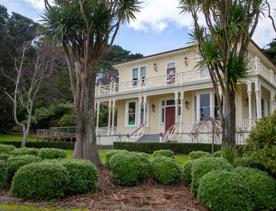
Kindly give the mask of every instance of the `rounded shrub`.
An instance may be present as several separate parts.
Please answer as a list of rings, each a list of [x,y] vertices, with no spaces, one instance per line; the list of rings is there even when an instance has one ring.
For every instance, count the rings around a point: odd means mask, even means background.
[[[129,152],[125,150],[109,150],[111,151],[107,152],[105,158],[106,156],[106,165],[110,170],[110,161],[113,155],[114,155],[119,152]]]
[[[162,156],[174,158],[174,152],[171,150],[156,150],[158,151],[154,151],[153,154],[154,157]]]
[[[195,196],[197,194],[197,190],[199,185],[199,181],[202,176],[211,171],[218,170],[229,170],[229,171],[233,169],[233,166],[226,160],[222,158],[204,157],[203,157],[199,159],[192,165],[192,191]]]
[[[6,161],[10,156],[10,154],[6,153],[0,153],[0,160]]]
[[[207,152],[201,151],[193,151],[189,153],[189,155],[191,158],[192,159],[197,159],[203,157],[211,157],[211,154]]]
[[[26,199],[39,200],[48,200],[58,198],[62,198],[65,194],[66,189],[70,181],[68,172],[65,167],[56,164],[44,163],[35,163],[23,167],[18,170],[12,180],[11,193],[14,197]]]
[[[217,151],[215,152],[214,152],[213,156],[216,157],[222,157],[222,152],[221,151]]]
[[[86,160],[68,160],[64,159],[60,161],[61,165],[66,168],[69,174],[70,181],[66,189],[66,193],[70,195],[87,193],[92,192],[94,192],[98,183],[99,178],[99,174],[97,169],[94,164],[90,161]]]
[[[6,153],[10,154],[12,151],[16,149],[16,147],[12,145],[10,145],[0,144],[0,153]]]
[[[15,156],[24,155],[33,155],[37,156],[39,152],[39,150],[35,148],[31,148],[23,147],[24,148],[19,148],[12,151],[11,154]]]
[[[185,162],[184,167],[184,174],[183,174],[185,182],[188,184],[191,184],[192,180],[192,165],[198,160],[196,159],[194,160],[187,160],[189,161]]]
[[[51,159],[66,158],[67,154],[66,156],[66,151],[61,149],[51,148],[41,148],[39,151],[38,156],[43,159]]]
[[[8,177],[10,181],[14,175],[15,174],[17,170],[23,166],[33,163],[36,163],[41,161],[41,158],[33,155],[23,155],[19,156],[13,156],[9,157],[7,161],[8,171]]]
[[[112,156],[110,162],[110,166],[112,174],[115,179],[117,184],[125,186],[132,186],[149,177],[150,175],[150,167],[149,163],[144,161],[143,157],[138,155],[134,152],[120,152]]]
[[[253,210],[254,205],[250,199],[250,193],[246,183],[242,182],[242,177],[235,173],[223,170],[216,171],[212,171],[204,175],[200,180],[197,197],[203,202],[206,207],[213,211],[238,211]]]
[[[3,188],[6,183],[7,179],[7,166],[5,162],[4,161],[0,161],[0,190]]]
[[[163,156],[158,156],[160,157],[156,157],[151,163],[153,175],[155,180],[161,184],[165,185],[174,184],[179,182],[181,178],[181,168],[177,161],[172,158]]]
[[[246,167],[257,168],[258,165],[255,162],[253,158],[248,156],[249,157],[243,157],[235,159],[234,163],[232,164],[236,167]]]
[[[150,158],[149,154],[142,152],[137,152],[137,155],[139,155],[149,160]]]
[[[276,209],[276,184],[275,180],[266,173],[262,171],[256,169],[244,167],[239,167],[233,170],[233,172],[237,174],[243,178],[242,182],[246,184],[248,188],[248,191],[251,197],[252,202],[254,202],[254,210],[272,210]]]

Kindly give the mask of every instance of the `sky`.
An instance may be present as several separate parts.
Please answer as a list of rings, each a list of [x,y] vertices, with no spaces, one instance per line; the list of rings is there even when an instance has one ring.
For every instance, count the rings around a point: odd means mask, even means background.
[[[148,55],[187,46],[190,39],[189,32],[191,32],[193,20],[189,14],[181,14],[178,5],[179,0],[142,0],[141,11],[137,15],[136,21],[126,24],[121,27],[116,39],[115,43],[134,53],[141,53],[144,55]],[[19,13],[36,21],[40,21],[40,17],[43,13],[44,5],[43,0],[0,0],[0,4],[1,4],[8,8],[9,12],[13,11]],[[271,26],[271,22],[268,18],[263,16],[260,20],[253,38],[254,41],[262,48],[272,41],[273,38],[276,38],[276,35]],[[276,10],[276,0],[269,0],[272,8]],[[274,16],[276,20],[276,12],[273,13]]]

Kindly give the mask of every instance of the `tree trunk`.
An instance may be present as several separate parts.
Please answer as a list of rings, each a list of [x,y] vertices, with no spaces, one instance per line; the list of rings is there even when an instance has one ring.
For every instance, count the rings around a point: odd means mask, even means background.
[[[95,123],[95,96],[96,72],[91,70],[92,74],[83,70],[81,64],[76,64],[77,76],[77,84],[75,96],[76,97],[75,102],[75,107],[77,119],[76,141],[75,145],[74,154],[74,159],[86,159],[91,161],[98,167],[102,167],[102,163],[99,156],[97,147],[97,143]]]
[[[224,95],[225,97],[225,105],[224,124],[225,135],[222,140],[222,144],[224,145],[226,144],[234,146],[236,143],[235,139],[236,133],[236,115],[235,96],[235,91],[230,89],[231,88],[226,88]]]

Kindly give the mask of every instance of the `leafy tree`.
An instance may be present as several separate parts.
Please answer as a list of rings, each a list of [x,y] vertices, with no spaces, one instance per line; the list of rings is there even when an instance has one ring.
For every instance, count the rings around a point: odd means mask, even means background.
[[[192,36],[199,50],[199,53],[202,59],[200,66],[207,66],[213,85],[219,107],[220,117],[222,128],[222,140],[223,144],[235,145],[235,131],[236,113],[235,100],[237,83],[238,79],[242,78],[248,69],[247,49],[257,25],[261,14],[263,13],[265,4],[264,0],[227,0],[211,0],[207,1],[203,0],[180,0],[180,4],[182,11],[191,14],[194,22],[194,28]],[[206,26],[201,26],[199,22],[199,14],[203,14]],[[219,94],[221,89],[222,96]]]
[[[77,128],[76,133],[76,141],[74,153],[74,158],[85,159],[91,160],[98,166],[102,166],[98,153],[96,143],[95,118],[95,94],[96,76],[101,60],[107,53],[112,45],[122,23],[135,19],[135,13],[139,11],[139,0],[73,0],[69,1],[61,0],[54,0],[54,6],[50,5],[47,0],[44,0],[46,8],[43,18],[44,33],[55,41],[58,46],[62,46],[68,66],[71,85],[75,107]]]
[[[269,46],[267,49],[263,49],[263,52],[270,58],[272,62],[276,65],[276,39],[275,39],[269,44]]]

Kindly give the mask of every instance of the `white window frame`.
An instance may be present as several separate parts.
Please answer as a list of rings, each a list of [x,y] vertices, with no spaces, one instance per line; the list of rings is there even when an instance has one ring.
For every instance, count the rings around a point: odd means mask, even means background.
[[[145,81],[147,78],[147,76],[148,68],[146,64],[142,64],[144,65],[134,66],[131,68],[131,79],[132,87],[135,88],[140,86],[143,84],[139,84],[141,80],[141,68],[144,67],[146,68]],[[134,69],[138,69],[138,78],[137,85],[133,85],[133,71]]]
[[[137,113],[138,109],[138,104],[137,100],[127,100],[125,106],[125,127],[136,127],[137,125],[137,119],[138,111]],[[129,123],[129,118],[128,120],[129,115],[128,110],[129,112],[129,104],[131,103],[135,103],[135,123],[136,124],[132,125],[127,124]]]
[[[174,63],[175,73],[175,82],[171,84],[175,84],[177,81],[176,82],[177,78],[177,64],[175,60],[171,60],[173,61],[168,61],[166,64],[166,83],[169,84],[171,83],[168,83],[168,65],[172,63]]]
[[[203,94],[209,94],[210,96],[210,117],[213,118],[214,116],[214,110],[215,102],[214,102],[215,100],[214,93],[213,91],[209,91],[205,90],[205,91],[196,92],[193,96],[193,105],[195,104],[195,95],[196,97],[196,114],[194,110],[194,105],[193,108],[193,120],[194,122],[198,122],[202,121],[200,119],[200,95]]]

